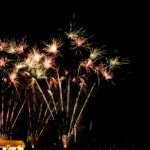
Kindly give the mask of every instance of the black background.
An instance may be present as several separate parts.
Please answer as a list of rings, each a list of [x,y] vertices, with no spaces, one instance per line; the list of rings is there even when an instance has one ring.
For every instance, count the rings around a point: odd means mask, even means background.
[[[119,54],[124,57],[129,57],[131,62],[126,69],[127,73],[120,79],[115,86],[108,83],[98,90],[93,100],[88,107],[86,112],[89,119],[93,121],[93,129],[92,136],[96,138],[99,142],[109,144],[118,143],[124,145],[127,141],[132,143],[134,141],[143,147],[148,144],[149,128],[149,116],[150,112],[149,108],[147,87],[149,86],[148,79],[149,77],[148,70],[147,48],[143,48],[146,44],[145,35],[147,33],[146,26],[146,9],[141,2],[132,3],[125,1],[118,2],[98,1],[93,0],[88,2],[86,1],[70,1],[66,2],[58,1],[36,1],[32,3],[27,1],[13,2],[6,2],[1,5],[0,16],[0,35],[1,39],[8,38],[21,38],[26,36],[28,40],[34,43],[50,39],[58,30],[67,29],[69,28],[69,23],[72,18],[73,14],[75,14],[75,21],[77,25],[82,26],[86,29],[89,35],[93,35],[93,39],[100,43],[100,45],[107,45],[106,47],[110,50],[116,50],[117,48]]]

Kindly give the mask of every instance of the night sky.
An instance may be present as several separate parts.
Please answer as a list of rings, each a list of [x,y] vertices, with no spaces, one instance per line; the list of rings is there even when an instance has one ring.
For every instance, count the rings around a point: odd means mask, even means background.
[[[91,140],[87,139],[88,142],[100,143],[103,145],[110,145],[117,144],[125,147],[127,143],[131,146],[133,143],[142,148],[146,147],[149,141],[147,137],[150,133],[149,128],[149,116],[150,112],[147,95],[148,78],[147,67],[146,50],[142,41],[144,37],[144,13],[141,13],[142,4],[126,2],[127,1],[113,3],[100,1],[100,2],[93,0],[88,2],[84,1],[73,1],[62,3],[64,2],[45,2],[44,1],[34,2],[34,5],[25,1],[18,2],[18,6],[14,4],[9,4],[8,9],[6,4],[5,6],[5,11],[0,10],[1,15],[0,24],[0,39],[9,38],[16,38],[20,39],[25,36],[27,40],[33,44],[49,39],[60,31],[69,29],[69,23],[72,18],[73,14],[75,14],[75,22],[79,27],[82,26],[86,29],[89,35],[93,35],[92,40],[98,42],[100,46],[106,45],[106,49],[111,52],[117,50],[119,55],[124,57],[128,57],[131,62],[128,66],[123,67],[122,73],[117,80],[115,85],[108,82],[103,82],[99,89],[97,89],[93,98],[91,99],[83,117],[83,120],[85,128],[82,135],[86,140],[84,133],[88,134],[86,131],[91,120],[93,121],[93,128],[91,132],[88,136]],[[84,143],[86,141],[80,140]]]

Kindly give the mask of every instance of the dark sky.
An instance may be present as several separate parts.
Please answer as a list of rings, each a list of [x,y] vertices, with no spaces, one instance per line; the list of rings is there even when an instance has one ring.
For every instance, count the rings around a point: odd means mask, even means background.
[[[68,29],[70,18],[71,20],[74,13],[75,15],[76,24],[83,26],[87,29],[88,34],[93,35],[93,39],[101,43],[99,45],[107,45],[107,48],[111,50],[117,50],[120,55],[127,57],[131,60],[131,64],[126,69],[127,73],[117,82],[116,86],[107,83],[97,94],[94,101],[89,108],[90,112],[89,116],[93,121],[94,134],[102,140],[106,139],[111,141],[116,140],[136,140],[143,141],[149,134],[149,117],[150,111],[146,89],[146,84],[149,85],[147,78],[148,78],[146,64],[147,64],[146,53],[142,42],[144,37],[145,27],[145,12],[142,11],[142,4],[138,3],[133,3],[125,1],[119,2],[97,1],[93,0],[88,2],[80,0],[80,1],[61,2],[57,1],[50,2],[42,1],[30,3],[26,1],[21,1],[17,3],[10,4],[10,3],[4,5],[4,11],[1,9],[0,30],[0,38],[20,38],[26,35],[26,36],[29,41],[38,42],[42,40],[46,40],[53,35],[60,29]]]

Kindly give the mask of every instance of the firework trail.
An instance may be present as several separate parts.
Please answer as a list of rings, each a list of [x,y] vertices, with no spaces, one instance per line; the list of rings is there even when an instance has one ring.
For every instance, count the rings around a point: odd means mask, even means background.
[[[29,46],[25,40],[19,41],[0,40],[0,66],[1,88],[1,100],[0,123],[0,137],[9,139],[23,108],[27,107],[29,121],[28,126],[29,130],[29,134],[32,138],[32,144],[35,145],[44,131],[50,119],[53,120],[58,128],[58,134],[62,141],[62,145],[66,148],[71,138],[77,139],[77,129],[85,108],[96,86],[100,84],[100,80],[104,79],[108,81],[112,81],[114,77],[114,70],[119,69],[121,65],[129,63],[127,59],[122,59],[117,56],[113,58],[108,57],[102,47],[100,48],[92,46],[86,32],[83,28],[76,30],[72,24],[69,31],[65,33],[62,38],[53,38],[48,42],[43,42],[40,48]],[[63,116],[59,120],[57,119],[58,115]]]

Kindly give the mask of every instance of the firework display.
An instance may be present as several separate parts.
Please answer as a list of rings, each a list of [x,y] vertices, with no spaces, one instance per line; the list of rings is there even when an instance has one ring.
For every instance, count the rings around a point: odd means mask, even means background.
[[[0,71],[1,93],[0,125],[0,138],[5,139],[11,139],[11,135],[18,119],[22,111],[26,109],[28,113],[28,133],[33,147],[37,143],[44,131],[50,119],[57,124],[58,135],[65,149],[72,138],[76,142],[77,129],[87,103],[93,92],[95,87],[100,85],[101,78],[111,82],[114,77],[113,71],[121,66],[120,65],[129,63],[127,59],[122,59],[118,56],[113,58],[107,57],[107,54],[103,47],[99,48],[92,45],[86,33],[86,31],[81,28],[77,30],[71,26],[70,30],[64,33],[61,38],[51,38],[51,40],[47,42],[42,42],[40,46],[30,46],[25,39],[20,41],[14,40],[0,40]]]

